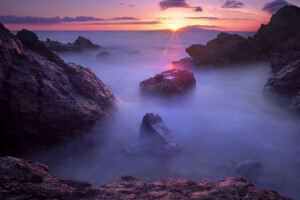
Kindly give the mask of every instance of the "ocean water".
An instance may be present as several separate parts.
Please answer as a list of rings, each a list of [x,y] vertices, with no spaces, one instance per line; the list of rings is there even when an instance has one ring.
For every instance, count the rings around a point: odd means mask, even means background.
[[[84,137],[54,148],[46,152],[31,156],[31,159],[37,160],[49,165],[52,172],[60,178],[69,178],[88,181],[96,185],[101,185],[125,175],[131,175],[144,180],[159,180],[171,177],[177,177],[189,179],[196,181],[207,179],[218,181],[232,175],[235,164],[242,160],[252,159],[263,164],[263,175],[255,179],[255,174],[250,179],[258,186],[277,190],[282,194],[291,196],[296,199],[300,197],[299,187],[300,183],[300,133],[299,117],[288,112],[286,108],[275,105],[263,97],[263,88],[270,74],[270,68],[269,63],[257,63],[229,66],[217,69],[204,69],[188,68],[194,73],[197,80],[197,87],[189,93],[178,97],[170,98],[146,96],[140,92],[139,83],[144,80],[172,67],[171,62],[188,56],[184,49],[193,44],[204,44],[215,37],[219,33],[214,31],[182,32],[143,31],[137,32],[127,31],[112,31],[92,32],[36,32],[41,40],[48,38],[65,43],[72,42],[80,35],[85,37],[100,45],[104,46],[110,55],[106,57],[99,57],[95,55],[103,50],[59,54],[65,61],[72,62],[90,68],[112,91],[116,95],[118,109],[114,117],[96,125],[91,132]],[[140,124],[144,115],[150,112],[154,112],[160,115],[175,141],[181,146],[182,152],[169,157],[131,156],[124,154],[124,149],[137,144]],[[241,32],[246,37],[254,34]]]

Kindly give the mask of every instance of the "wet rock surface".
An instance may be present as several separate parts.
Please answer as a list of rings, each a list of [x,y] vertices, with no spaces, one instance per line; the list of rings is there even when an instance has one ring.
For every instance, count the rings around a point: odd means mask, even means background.
[[[101,48],[101,46],[93,43],[88,39],[81,36],[77,36],[79,37],[74,41],[76,42],[64,44],[59,42],[48,39],[44,43],[48,49],[49,49],[56,52],[79,52],[83,50],[95,50]]]
[[[160,93],[168,96],[182,94],[193,88],[196,84],[196,80],[193,74],[194,73],[188,72],[190,71],[176,69],[172,69],[161,73],[156,75],[155,77],[143,81],[139,84],[141,89],[146,92],[151,93],[157,94]]]
[[[66,63],[56,54],[48,49],[37,37],[34,33],[24,30],[17,34],[18,38],[14,36],[0,23],[0,122],[1,126],[0,135],[0,154],[13,154],[25,151],[35,150],[45,146],[50,146],[60,141],[68,140],[68,138],[81,135],[100,119],[107,116],[111,115],[114,102],[114,96],[108,88],[90,69],[70,63]]]
[[[280,196],[276,191],[257,188],[254,185],[240,177],[231,177],[219,182],[215,183],[208,180],[202,181],[198,183],[181,179],[171,179],[160,181],[142,181],[130,176],[126,176],[99,187],[92,186],[89,182],[70,180],[62,180],[50,173],[48,167],[42,164],[11,157],[0,157],[0,199],[60,199],[64,200],[73,199],[73,200],[80,199],[201,199],[229,199],[234,200],[263,199],[286,200],[291,198]]]

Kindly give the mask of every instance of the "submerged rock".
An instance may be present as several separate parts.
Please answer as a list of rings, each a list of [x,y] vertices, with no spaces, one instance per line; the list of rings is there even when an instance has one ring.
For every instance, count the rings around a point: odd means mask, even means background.
[[[48,39],[44,43],[48,49],[49,49],[56,52],[79,52],[83,50],[95,50],[101,48],[101,46],[93,43],[89,40],[81,36],[77,36],[79,37],[74,41],[76,42],[64,44],[59,42]]]
[[[0,154],[14,154],[37,149],[55,144],[68,138],[81,135],[94,124],[103,117],[111,115],[114,102],[114,96],[108,88],[90,69],[70,63],[66,63],[56,54],[48,49],[42,42],[40,42],[35,34],[28,31],[22,31],[17,34],[21,41],[10,33],[1,23],[0,25],[0,128]]]
[[[157,114],[153,113],[147,113],[143,118],[140,128],[140,135],[139,135],[141,142],[141,144],[131,147],[127,149],[127,153],[131,154],[135,154],[139,155],[140,154],[165,155],[169,155],[178,152],[180,149],[179,145],[174,142],[171,137],[170,131],[168,130],[163,122],[161,117]]]
[[[196,199],[200,200],[209,199],[229,199],[233,200],[248,199],[265,199],[288,200],[291,198],[283,196],[272,190],[256,188],[254,185],[240,177],[237,178],[231,177],[216,183],[209,181],[202,181],[198,183],[181,179],[171,179],[160,181],[142,181],[130,176],[126,176],[99,187],[92,186],[90,183],[84,181],[66,180],[59,179],[49,172],[48,166],[36,162],[23,160],[11,157],[0,157],[0,199],[57,199],[66,200],[71,199],[75,200],[84,199],[147,199]]]
[[[239,162],[235,165],[235,166],[232,172],[232,175],[235,176],[241,176],[246,179],[251,180],[256,179],[258,175],[259,177],[261,174],[263,169],[263,165],[259,162],[254,160],[243,160]]]
[[[173,95],[181,94],[186,92],[190,89],[196,86],[196,80],[193,74],[194,73],[188,72],[190,71],[176,69],[172,69],[172,70],[165,71],[159,74],[158,74],[154,77],[143,81],[139,84],[141,89],[146,92],[155,93],[161,93],[168,96]]]
[[[98,57],[106,57],[110,55],[109,52],[105,51],[102,51],[98,53],[97,56]]]

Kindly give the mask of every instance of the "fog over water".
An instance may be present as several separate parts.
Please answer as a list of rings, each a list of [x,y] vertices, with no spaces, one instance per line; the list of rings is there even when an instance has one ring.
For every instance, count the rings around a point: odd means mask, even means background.
[[[116,95],[118,109],[112,119],[108,119],[94,127],[92,133],[83,138],[52,149],[42,154],[34,155],[31,159],[37,160],[49,165],[51,171],[59,177],[85,180],[97,185],[101,185],[119,177],[130,174],[140,179],[149,180],[159,180],[171,177],[179,177],[199,181],[205,179],[217,181],[232,175],[234,165],[242,160],[249,159],[261,162],[264,167],[263,174],[255,182],[256,186],[265,187],[278,190],[282,194],[300,199],[299,187],[300,183],[300,129],[299,116],[295,116],[282,107],[274,105],[263,97],[263,88],[270,74],[270,68],[269,63],[259,63],[204,70],[190,68],[197,80],[196,89],[182,96],[171,98],[148,96],[142,95],[138,83],[156,74],[171,68],[170,62],[189,56],[183,51],[192,44],[200,43],[204,44],[217,36],[218,32],[208,31],[176,33],[154,31],[128,32],[36,32],[41,40],[48,38],[65,43],[74,41],[78,35],[84,36],[96,43],[106,47],[110,55],[106,57],[99,57],[95,55],[103,50],[71,54],[59,54],[65,61],[72,62],[90,68],[112,91]],[[182,152],[169,157],[129,156],[124,153],[124,149],[137,143],[139,129],[143,116],[150,112],[155,112],[161,116],[165,124],[170,129],[173,139],[181,146]],[[239,33],[247,37],[254,33]]]

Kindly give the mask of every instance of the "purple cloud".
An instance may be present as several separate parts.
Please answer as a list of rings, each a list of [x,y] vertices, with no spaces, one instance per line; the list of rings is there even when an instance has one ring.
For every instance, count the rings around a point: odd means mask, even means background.
[[[46,17],[35,17],[29,16],[25,17],[11,16],[0,16],[0,22],[6,24],[21,24],[42,25],[59,24],[69,22],[82,22],[101,21],[118,21],[125,20],[123,21],[135,20],[139,20],[139,19],[131,17],[118,17],[111,19],[106,19],[91,17],[81,16],[73,18],[69,17],[59,18],[61,17],[44,18]]]
[[[199,7],[196,7],[194,11],[197,12],[202,12],[203,11],[202,7],[198,6]]]
[[[198,20],[196,19],[212,20],[230,20],[235,21],[250,20],[248,19],[233,18],[226,18],[212,17],[185,17],[185,19],[194,19]]]
[[[131,25],[129,24],[138,25],[146,25],[155,24],[159,24],[162,22],[158,21],[137,21],[133,22],[118,22],[112,23],[114,22],[109,22],[99,23],[101,22],[89,23],[85,25]]]
[[[159,4],[162,10],[165,10],[171,8],[177,7],[190,8],[190,7],[186,2],[185,0],[163,0],[165,1],[161,1]]]
[[[241,2],[234,0],[227,0],[222,7],[223,8],[240,8],[244,6],[245,5]]]
[[[216,28],[222,28],[221,26],[209,25],[189,25],[191,26],[186,26],[179,29],[179,31],[195,31],[206,30],[210,29],[209,30]]]
[[[267,3],[266,3],[262,9],[262,10],[267,12],[271,14],[275,14],[279,9],[287,5],[292,5],[284,0],[275,0]]]

